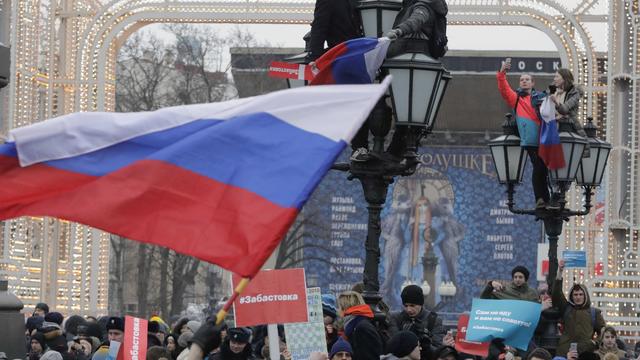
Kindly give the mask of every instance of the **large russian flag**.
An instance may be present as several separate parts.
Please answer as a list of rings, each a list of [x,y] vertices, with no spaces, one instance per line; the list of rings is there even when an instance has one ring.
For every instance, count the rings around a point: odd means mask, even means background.
[[[377,70],[379,69],[385,58],[390,41],[386,36],[378,39],[372,38],[361,38],[349,40],[334,47],[315,61],[317,72],[311,81],[309,85],[332,84],[371,84],[375,79]]]
[[[316,186],[364,121],[389,84],[389,79],[382,84],[304,87],[229,102],[165,108],[154,112],[132,113],[75,113],[11,131],[9,142],[0,146],[0,219],[22,216],[52,216],[82,223],[135,240],[164,246],[221,266],[245,277],[254,275],[275,248]]]
[[[557,121],[555,117],[555,107],[549,97],[546,97],[543,102],[540,108],[540,113],[542,118],[540,132],[540,138],[538,152],[539,157],[543,160],[548,169],[553,170],[559,169],[566,166],[562,147],[560,140]]]

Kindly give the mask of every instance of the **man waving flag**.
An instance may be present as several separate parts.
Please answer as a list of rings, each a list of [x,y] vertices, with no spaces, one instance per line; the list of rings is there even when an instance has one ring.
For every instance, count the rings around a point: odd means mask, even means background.
[[[0,146],[0,220],[21,216],[52,216],[78,222],[135,240],[164,246],[221,266],[244,277],[251,277],[258,271],[285,234],[301,208],[335,160],[360,127],[391,81],[386,79],[382,84],[304,87],[220,103],[190,105],[139,113],[75,113],[10,131],[10,142]]]

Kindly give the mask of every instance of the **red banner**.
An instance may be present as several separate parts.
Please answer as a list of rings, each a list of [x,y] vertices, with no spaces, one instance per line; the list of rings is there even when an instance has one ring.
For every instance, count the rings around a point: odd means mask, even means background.
[[[455,347],[458,352],[485,357],[488,355],[489,350],[490,342],[478,342],[470,341],[466,340],[466,336],[467,328],[469,320],[469,314],[462,314],[459,318],[457,329],[457,332],[455,340]]]
[[[125,316],[125,327],[124,342],[118,357],[124,360],[146,360],[147,342],[147,328],[148,322],[146,319],[142,319],[129,316]]]
[[[263,324],[277,324],[303,322],[308,322],[306,291],[306,285],[304,269],[285,269],[283,270],[262,270],[254,277],[246,288],[234,303],[234,310],[236,326],[251,326]],[[232,281],[235,289],[241,278],[233,273]]]

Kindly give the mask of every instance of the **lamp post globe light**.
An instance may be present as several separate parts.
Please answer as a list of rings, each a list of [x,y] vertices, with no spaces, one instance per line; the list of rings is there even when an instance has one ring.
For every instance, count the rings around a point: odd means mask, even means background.
[[[563,221],[568,221],[571,216],[580,216],[587,215],[592,207],[591,200],[594,189],[600,185],[602,180],[611,148],[610,144],[596,138],[597,130],[589,117],[585,130],[587,138],[582,137],[573,132],[569,124],[561,122],[559,127],[561,143],[566,166],[549,172],[548,180],[553,189],[549,206],[543,208],[529,209],[521,209],[517,208],[514,200],[515,186],[521,183],[526,160],[524,148],[519,149],[520,139],[517,135],[516,123],[511,118],[511,114],[507,114],[503,129],[504,135],[492,140],[489,145],[496,169],[499,183],[507,186],[507,205],[511,213],[518,214],[532,215],[544,222],[544,227],[549,243],[549,270],[547,281],[550,287],[556,276],[558,267],[557,248],[557,243],[563,227]],[[574,181],[583,188],[584,202],[581,210],[572,210],[566,207],[566,193]],[[583,157],[583,152],[588,142],[590,146],[590,157]]]

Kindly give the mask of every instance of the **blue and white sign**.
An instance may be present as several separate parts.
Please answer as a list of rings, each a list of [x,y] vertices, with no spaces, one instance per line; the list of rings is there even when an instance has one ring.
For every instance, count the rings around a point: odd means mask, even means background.
[[[540,317],[541,305],[535,302],[515,300],[493,300],[473,299],[472,308],[466,336],[466,340],[482,342],[490,341],[497,338],[504,339],[505,344],[519,349],[526,350],[537,326]]]
[[[565,250],[563,253],[563,258],[565,262],[565,268],[586,268],[587,266],[586,251],[580,251]]]

